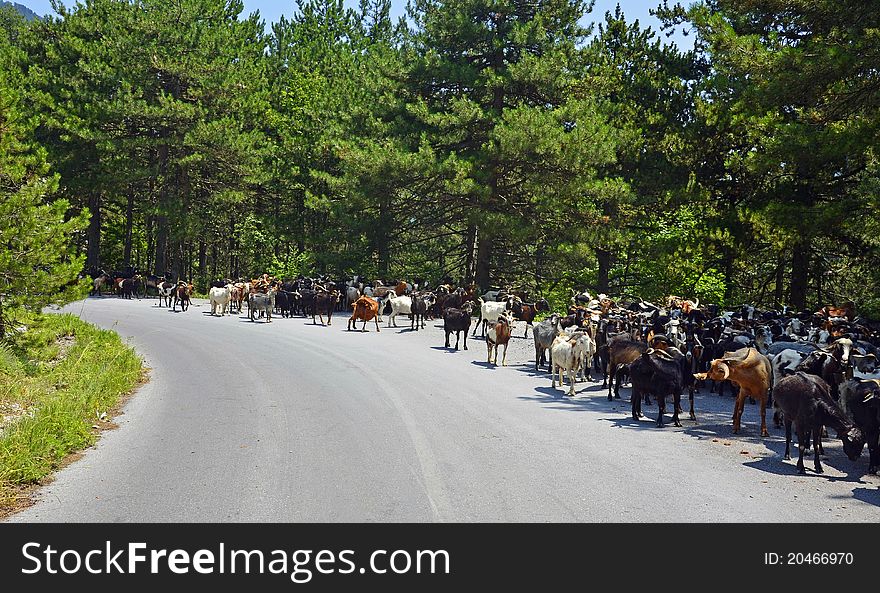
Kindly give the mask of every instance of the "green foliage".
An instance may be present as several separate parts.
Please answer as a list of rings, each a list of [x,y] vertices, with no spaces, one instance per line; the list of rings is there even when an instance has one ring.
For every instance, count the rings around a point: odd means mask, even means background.
[[[68,216],[69,203],[62,199],[47,202],[47,198],[58,188],[57,176],[50,174],[44,150],[32,140],[33,125],[24,112],[22,84],[23,75],[18,68],[21,58],[20,52],[11,45],[11,33],[0,29],[0,338],[4,336],[11,310],[22,308],[38,311],[48,304],[63,304],[82,297],[88,284],[78,279],[84,257],[78,256],[72,243],[73,236],[85,227],[87,216]]]
[[[308,253],[299,253],[290,256],[283,260],[273,256],[272,264],[268,268],[268,273],[273,276],[278,278],[287,279],[295,278],[301,275],[309,275],[315,268],[315,264],[313,256]]]
[[[456,280],[498,286],[509,284],[566,305],[571,287],[625,297],[662,298],[671,293],[730,305],[795,303],[803,307],[852,299],[870,308],[880,283],[877,157],[880,8],[872,4],[818,0],[706,0],[688,7],[663,5],[658,12],[670,25],[689,26],[696,35],[696,51],[682,51],[617,10],[599,16],[594,36],[581,25],[591,2],[517,2],[510,0],[413,0],[407,21],[391,22],[389,0],[363,0],[353,9],[340,0],[304,0],[267,30],[236,1],[91,0],[64,9],[57,18],[27,24],[11,11],[0,11],[0,91],[2,168],[7,234],[30,228],[35,244],[6,256],[41,285],[56,286],[29,304],[35,308],[62,285],[62,301],[82,293],[71,282],[85,252],[88,266],[124,267],[197,280],[271,273],[284,276],[314,273]],[[24,219],[48,222],[36,230]]]
[[[21,318],[28,331],[13,334],[0,351],[0,408],[18,411],[0,430],[0,515],[13,505],[18,488],[38,481],[58,466],[67,455],[94,443],[96,434],[91,427],[104,411],[110,415],[122,396],[135,386],[141,375],[141,361],[130,347],[124,345],[115,332],[99,329],[71,315],[25,315]],[[63,349],[59,347],[59,339],[65,344]]]

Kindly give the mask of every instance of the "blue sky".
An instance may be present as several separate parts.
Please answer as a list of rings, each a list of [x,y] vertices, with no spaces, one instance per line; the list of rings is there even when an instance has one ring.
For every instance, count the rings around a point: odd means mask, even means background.
[[[660,4],[660,0],[619,0],[628,21],[638,19],[643,26],[651,26],[659,35],[663,34],[659,29],[659,21],[649,14],[649,10],[656,7]],[[249,13],[259,9],[261,17],[269,21],[275,21],[283,14],[288,15],[292,14],[296,5],[295,0],[244,0],[245,12]],[[618,0],[596,0],[593,12],[587,16],[587,21],[602,21],[606,11],[613,11],[618,2]],[[40,15],[52,12],[50,0],[13,0],[30,8]],[[669,38],[680,46],[690,48],[693,42],[693,37],[684,37],[678,33]],[[392,16],[397,17],[404,13],[406,0],[392,0]],[[357,6],[357,0],[345,0],[350,6]],[[73,0],[61,0],[68,5],[76,4]]]

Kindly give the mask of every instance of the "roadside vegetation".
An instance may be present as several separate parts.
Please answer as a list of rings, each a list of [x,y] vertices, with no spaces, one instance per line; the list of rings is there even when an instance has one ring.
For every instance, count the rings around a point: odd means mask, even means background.
[[[113,426],[112,419],[124,399],[144,377],[141,359],[115,332],[98,328],[70,314],[58,315],[18,315],[20,325],[11,331],[0,345],[0,518],[27,504],[31,487],[44,482],[49,474],[63,465],[69,455],[93,444],[102,430]]]

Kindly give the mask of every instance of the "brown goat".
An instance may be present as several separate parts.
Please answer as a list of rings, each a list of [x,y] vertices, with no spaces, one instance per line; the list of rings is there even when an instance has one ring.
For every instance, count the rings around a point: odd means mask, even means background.
[[[769,436],[766,425],[766,409],[772,373],[770,361],[755,348],[744,348],[731,352],[725,352],[724,358],[712,360],[710,369],[706,372],[693,374],[695,378],[699,380],[711,379],[715,381],[729,380],[738,385],[740,389],[735,404],[733,416],[733,433],[739,433],[745,400],[748,396],[761,402],[761,437]]]
[[[497,356],[498,348],[503,345],[502,366],[506,366],[506,353],[509,341],[511,337],[512,315],[509,311],[505,311],[499,317],[497,321],[486,333],[486,340],[488,352],[488,357],[487,362],[491,363],[497,366]],[[494,351],[494,361],[493,358],[493,349]]]
[[[606,371],[606,375],[608,382],[608,401],[612,401],[612,387],[614,387],[614,397],[619,398],[620,374],[624,367],[628,365],[640,357],[642,353],[649,349],[647,343],[633,340],[626,334],[613,337],[608,343],[608,363]]]
[[[374,320],[376,324],[377,332],[380,332],[378,321],[379,304],[375,299],[361,295],[355,302],[351,304],[353,311],[352,317],[348,320],[348,331],[356,327],[356,320],[363,320],[362,332],[367,331],[365,328],[367,321]]]

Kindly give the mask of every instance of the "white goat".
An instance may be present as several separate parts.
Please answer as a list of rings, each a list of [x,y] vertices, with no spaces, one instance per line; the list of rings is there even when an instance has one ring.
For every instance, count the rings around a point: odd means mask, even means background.
[[[556,337],[550,349],[553,367],[552,372],[552,387],[556,388],[556,372],[558,368],[560,385],[565,386],[562,373],[564,369],[569,379],[570,388],[567,395],[575,397],[575,382],[578,369],[582,367],[586,357],[587,345],[587,340],[591,340],[587,334],[571,335],[563,333]]]
[[[510,300],[499,302],[490,301],[486,302],[479,298],[480,308],[480,319],[483,322],[475,324],[473,334],[475,336],[478,326],[482,326],[482,335],[485,336],[488,325],[497,323],[499,317],[503,312],[509,308]]]
[[[387,327],[391,327],[393,322],[393,327],[398,327],[396,324],[396,316],[400,314],[407,314],[411,315],[411,309],[412,301],[411,297],[404,295],[397,298],[392,291],[387,299],[391,305],[392,311],[388,318]],[[379,307],[384,307],[384,301]]]
[[[584,331],[580,330],[576,330],[568,333],[570,341],[577,340],[576,348],[577,354],[581,357],[576,369],[575,378],[576,383],[578,380],[583,381],[589,378],[593,363],[593,358],[597,352],[597,346],[593,336],[594,330],[593,326],[588,326]]]
[[[230,302],[232,285],[226,285],[224,288],[212,287],[209,292],[209,297],[211,308],[211,316],[215,315],[218,307],[221,309],[220,317],[227,313],[227,307]]]

